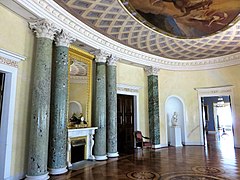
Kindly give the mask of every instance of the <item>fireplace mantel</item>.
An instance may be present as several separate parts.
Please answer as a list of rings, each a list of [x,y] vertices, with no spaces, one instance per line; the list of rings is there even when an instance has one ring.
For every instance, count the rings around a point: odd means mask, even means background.
[[[72,167],[71,158],[71,139],[74,138],[86,137],[86,159],[89,160],[95,160],[95,158],[93,154],[92,155],[92,150],[94,143],[93,136],[95,133],[95,129],[96,131],[97,127],[90,127],[86,128],[82,128],[72,129],[68,129],[68,143],[67,158],[68,168],[70,168]]]

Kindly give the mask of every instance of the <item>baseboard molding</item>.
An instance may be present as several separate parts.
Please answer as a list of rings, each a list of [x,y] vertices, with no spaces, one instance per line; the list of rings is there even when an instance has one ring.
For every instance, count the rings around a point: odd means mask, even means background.
[[[8,177],[5,179],[3,180],[16,180],[23,179],[27,176],[26,175],[25,173],[20,173],[22,174],[16,174],[18,175]]]
[[[166,144],[159,144],[157,145],[152,145],[153,150],[154,149],[157,149],[167,147],[169,146]]]
[[[199,142],[185,142],[184,145],[187,146],[200,146],[205,145],[203,143]]]

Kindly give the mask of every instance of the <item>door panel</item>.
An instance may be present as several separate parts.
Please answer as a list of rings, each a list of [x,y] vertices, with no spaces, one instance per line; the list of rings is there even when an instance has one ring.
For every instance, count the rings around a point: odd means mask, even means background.
[[[117,108],[117,115],[118,135],[118,152],[122,154],[128,154],[133,153],[134,145],[133,133],[134,129],[134,111],[133,106],[134,108],[133,100],[133,96],[123,95],[118,95],[117,98],[118,105]]]

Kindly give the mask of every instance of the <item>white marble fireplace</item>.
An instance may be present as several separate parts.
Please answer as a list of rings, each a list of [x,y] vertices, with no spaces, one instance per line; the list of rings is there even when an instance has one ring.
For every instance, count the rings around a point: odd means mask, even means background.
[[[90,127],[86,128],[70,129],[68,129],[68,145],[67,156],[67,160],[68,168],[70,168],[72,167],[71,158],[71,141],[74,139],[78,138],[82,139],[81,138],[86,140],[86,149],[85,147],[86,160],[95,160],[95,158],[93,154],[92,155],[92,150],[94,143],[93,136],[95,133],[95,129],[96,131],[97,127]]]

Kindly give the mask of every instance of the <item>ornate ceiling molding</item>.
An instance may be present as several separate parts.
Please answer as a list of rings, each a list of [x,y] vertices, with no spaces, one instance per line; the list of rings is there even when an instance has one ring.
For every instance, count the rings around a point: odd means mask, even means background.
[[[174,60],[157,56],[134,49],[122,44],[115,41],[107,37],[93,29],[88,26],[67,12],[56,3],[50,0],[34,0],[30,1],[24,0],[14,0],[19,4],[24,7],[29,11],[36,15],[40,18],[44,18],[48,19],[57,24],[75,36],[78,40],[83,42],[97,49],[100,49],[106,52],[117,56],[124,60],[145,66],[151,66],[158,67],[162,69],[177,70],[198,70],[218,68],[234,65],[240,64],[240,52],[230,55],[219,57],[206,59],[192,60]]]

